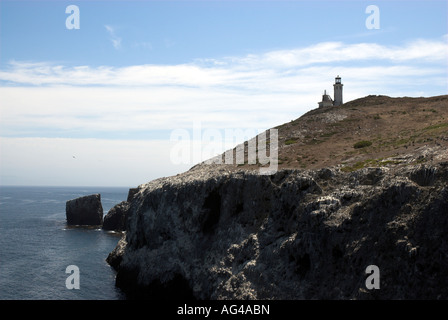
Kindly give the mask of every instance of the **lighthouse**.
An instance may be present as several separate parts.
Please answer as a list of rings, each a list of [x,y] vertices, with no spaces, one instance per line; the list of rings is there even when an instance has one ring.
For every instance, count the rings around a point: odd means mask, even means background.
[[[338,76],[335,78],[334,91],[334,99],[333,106],[339,106],[343,104],[343,84],[341,83],[341,79],[338,74]]]

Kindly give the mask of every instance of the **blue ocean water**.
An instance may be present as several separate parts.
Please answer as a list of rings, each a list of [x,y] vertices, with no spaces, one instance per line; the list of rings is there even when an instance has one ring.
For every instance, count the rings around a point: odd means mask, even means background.
[[[0,191],[0,299],[31,300],[56,300],[75,299],[79,300],[114,299],[124,299],[119,289],[115,287],[115,272],[105,261],[106,257],[115,247],[121,235],[99,229],[75,228],[66,226],[65,205],[67,200],[95,193],[100,193],[104,214],[116,204],[127,199],[128,188],[62,187],[9,187],[1,186]],[[66,280],[71,274],[65,272],[68,265],[76,265],[79,269],[79,289],[67,289]]]

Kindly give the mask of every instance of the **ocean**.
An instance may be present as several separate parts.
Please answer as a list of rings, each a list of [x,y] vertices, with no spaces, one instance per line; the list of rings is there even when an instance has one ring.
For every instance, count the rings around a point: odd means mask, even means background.
[[[126,199],[129,188],[108,187],[32,187],[0,186],[0,300],[113,300],[124,299],[124,295],[115,285],[115,272],[105,261],[108,255],[115,247],[120,238],[119,234],[93,228],[75,228],[66,226],[65,206],[67,200],[100,192],[104,215],[116,204]],[[79,272],[67,270],[67,266],[76,266]],[[73,286],[75,282],[79,284],[79,289]]]

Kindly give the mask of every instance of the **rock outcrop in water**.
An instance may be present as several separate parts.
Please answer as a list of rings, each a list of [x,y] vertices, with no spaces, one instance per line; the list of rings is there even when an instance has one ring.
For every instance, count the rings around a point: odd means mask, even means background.
[[[127,217],[129,209],[129,202],[123,201],[111,208],[105,216],[102,228],[105,230],[120,231],[126,231],[126,225]]]
[[[120,232],[126,230],[127,225],[127,221],[130,204],[135,194],[138,193],[139,188],[131,188],[128,192],[127,200],[123,201],[111,208],[108,212],[104,217],[103,226],[101,227],[105,230],[110,230]]]
[[[258,175],[256,171],[243,170],[227,166],[199,166],[180,175],[155,180],[141,186],[131,201],[126,235],[107,259],[117,270],[116,284],[132,298],[252,299],[448,299],[448,161],[436,164],[365,168],[351,172],[344,172],[335,167],[312,170],[281,170],[271,176]],[[367,289],[366,284],[368,265],[377,265],[380,272],[380,289]]]
[[[99,193],[91,195],[80,197],[66,202],[66,217],[68,225],[101,225],[103,222],[103,208],[101,202],[101,197]]]

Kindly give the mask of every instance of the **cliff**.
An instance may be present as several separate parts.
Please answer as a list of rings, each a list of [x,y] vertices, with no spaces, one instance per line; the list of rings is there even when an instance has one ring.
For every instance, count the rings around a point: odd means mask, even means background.
[[[358,299],[370,298],[391,299],[448,299],[448,188],[448,162],[432,166],[419,165],[397,170],[386,168],[367,168],[349,173],[334,169],[324,169],[312,171],[282,170],[271,176],[262,176],[250,171],[229,171],[226,167],[198,168],[181,175],[156,180],[144,185],[131,203],[131,212],[126,239],[120,242],[121,250],[114,258],[123,259],[117,268],[117,285],[132,297],[216,299]],[[366,267],[370,265],[377,265],[380,271],[380,289],[366,290]]]
[[[155,180],[140,186],[129,204],[126,234],[106,260],[117,269],[116,283],[131,298],[188,299],[448,299],[448,175],[447,128],[444,117],[447,109],[447,98],[417,101],[433,105],[426,122],[415,128],[414,134],[399,128],[401,122],[410,122],[402,112],[393,133],[404,136],[405,143],[393,143],[397,137],[389,134],[360,151],[350,141],[345,148],[353,148],[331,158],[330,166],[318,148],[313,152],[324,160],[310,162],[310,168],[301,168],[304,162],[293,161],[300,152],[293,158],[291,145],[303,147],[303,152],[309,153],[313,150],[307,139],[319,136],[322,142],[314,144],[320,148],[337,135],[349,135],[346,118],[361,112],[372,112],[358,104],[347,108],[311,112],[293,123],[278,127],[280,138],[279,159],[288,159],[274,175],[259,175],[256,165],[199,165],[182,174]],[[322,137],[322,129],[308,127],[307,136],[292,143],[284,143],[292,132],[298,132],[311,123],[309,116],[318,124],[325,118],[332,123],[340,122],[338,133]],[[381,119],[386,121],[386,114],[379,113],[379,119],[372,118],[363,124],[364,139],[375,136]],[[366,282],[369,275],[365,270],[372,264],[379,269],[378,289],[370,289]],[[339,113],[345,113],[345,117],[335,117]]]

